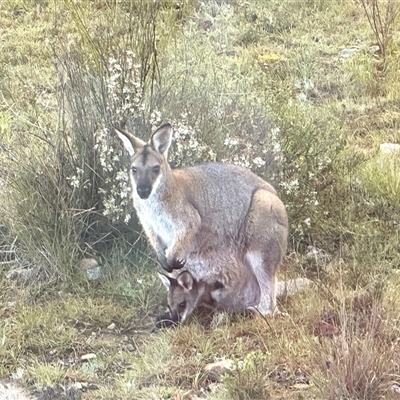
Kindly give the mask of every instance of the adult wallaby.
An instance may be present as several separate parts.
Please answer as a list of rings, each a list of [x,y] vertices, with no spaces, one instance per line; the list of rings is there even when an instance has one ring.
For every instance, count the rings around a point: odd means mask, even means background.
[[[257,312],[256,306],[258,301],[254,302],[254,297],[248,298],[246,294],[247,287],[241,282],[229,282],[225,285],[216,277],[215,282],[211,284],[204,281],[197,281],[190,272],[186,270],[179,273],[176,277],[160,274],[159,276],[168,291],[168,307],[169,311],[167,315],[164,314],[160,322],[159,327],[163,326],[162,322],[167,321],[174,325],[184,322],[198,306],[206,306],[216,310],[232,312],[242,312],[246,310]],[[313,282],[306,278],[297,278],[284,281],[278,281],[276,288],[276,297],[280,298],[294,294],[308,287]],[[256,287],[252,287],[254,283],[250,281],[248,283],[252,293],[259,296],[261,291]]]
[[[172,269],[183,267],[179,260],[189,260],[196,256],[194,275],[208,283],[217,275],[227,273],[230,266],[224,265],[222,270],[217,260],[207,257],[196,257],[200,247],[202,253],[206,247],[203,241],[204,234],[207,238],[209,247],[217,254],[216,250],[223,248],[231,249],[239,261],[252,271],[258,282],[260,289],[260,298],[257,308],[262,315],[273,314],[276,305],[275,290],[276,271],[286,250],[288,229],[288,222],[285,208],[272,186],[245,168],[223,163],[211,163],[183,169],[171,169],[167,160],[167,153],[172,141],[173,130],[170,124],[165,124],[155,131],[148,143],[127,132],[116,130],[130,156],[130,168],[129,172],[134,206],[141,223],[151,244],[155,250],[162,267],[170,273]]]

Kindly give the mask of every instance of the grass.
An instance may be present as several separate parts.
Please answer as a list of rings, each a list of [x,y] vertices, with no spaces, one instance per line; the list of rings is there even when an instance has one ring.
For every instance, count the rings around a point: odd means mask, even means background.
[[[165,0],[150,5],[143,1],[58,2],[7,0],[0,5],[0,37],[3,47],[0,57],[0,296],[2,307],[0,311],[0,379],[12,379],[38,396],[50,393],[53,398],[65,398],[65,391],[78,387],[83,399],[338,399],[389,399],[397,396],[392,389],[399,383],[398,342],[399,331],[399,167],[398,158],[379,154],[380,142],[399,142],[399,38],[394,28],[383,58],[370,50],[376,39],[359,2],[312,0],[302,1],[183,1],[178,4]],[[315,281],[313,287],[280,302],[280,309],[290,315],[268,319],[224,315],[216,318],[200,312],[179,329],[152,332],[154,317],[160,313],[166,295],[156,276],[156,263],[134,217],[127,224],[123,222],[132,213],[119,172],[125,168],[119,144],[109,133],[111,124],[123,124],[145,138],[150,130],[164,121],[172,121],[179,134],[170,153],[173,164],[182,166],[216,159],[245,164],[276,185],[288,209],[290,224],[289,253],[279,274],[281,279],[303,275]],[[78,265],[83,256],[99,259],[105,277],[100,281],[87,281]],[[10,280],[6,276],[11,265],[35,270],[30,280]],[[231,371],[206,371],[206,365],[223,360],[232,360]],[[351,58],[341,58],[340,52],[351,45],[359,49]],[[320,251],[311,256],[306,254],[310,245]],[[85,361],[82,356],[93,353],[95,357]]]

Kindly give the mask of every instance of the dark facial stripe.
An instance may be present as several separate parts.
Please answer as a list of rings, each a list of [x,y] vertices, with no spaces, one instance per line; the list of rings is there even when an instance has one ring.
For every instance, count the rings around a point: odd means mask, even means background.
[[[143,148],[142,154],[143,158],[142,163],[143,161],[143,167],[146,164],[148,155],[149,153],[149,145],[146,144]]]

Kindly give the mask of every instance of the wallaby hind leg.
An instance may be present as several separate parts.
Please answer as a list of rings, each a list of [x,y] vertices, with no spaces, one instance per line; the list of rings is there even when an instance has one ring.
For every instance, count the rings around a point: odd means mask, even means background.
[[[263,315],[270,315],[276,312],[276,295],[275,291],[276,283],[276,276],[278,268],[286,251],[288,228],[288,224],[286,212],[283,204],[277,196],[270,192],[262,189],[254,193],[250,209],[246,221],[246,237],[247,243],[245,244],[246,252],[244,257],[244,261],[247,266],[251,267],[259,283],[261,293],[260,302],[256,310]]]
[[[279,264],[275,265],[263,256],[266,256],[260,252],[252,251],[248,251],[245,257],[246,264],[250,265],[258,281],[260,289],[260,301],[258,305],[254,307],[255,314],[259,313],[264,316],[273,314],[276,310],[276,296],[275,292],[276,280],[276,271]]]

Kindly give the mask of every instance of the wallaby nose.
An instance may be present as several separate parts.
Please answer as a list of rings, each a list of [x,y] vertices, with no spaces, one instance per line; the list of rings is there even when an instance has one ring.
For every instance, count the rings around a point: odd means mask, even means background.
[[[137,192],[140,198],[143,199],[147,199],[149,196],[151,192],[151,188],[147,186],[145,187],[137,187]]]
[[[171,310],[170,313],[170,318],[173,323],[178,324],[180,323],[180,318],[179,313],[175,310]]]

